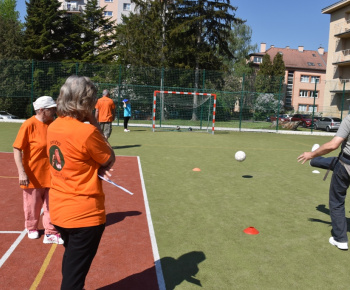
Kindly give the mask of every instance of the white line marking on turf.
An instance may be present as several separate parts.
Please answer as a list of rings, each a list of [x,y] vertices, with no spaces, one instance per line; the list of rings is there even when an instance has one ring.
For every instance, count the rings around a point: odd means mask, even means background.
[[[25,230],[17,233],[21,233],[14,243],[11,246],[7,251],[2,257],[0,260],[0,269],[2,266],[6,261],[15,249],[26,235],[27,231]]]
[[[144,200],[147,219],[148,225],[151,241],[153,254],[155,263],[155,267],[157,276],[158,284],[160,290],[166,290],[164,278],[161,266],[157,244],[154,230],[150,211],[147,195],[145,186],[144,181],[141,165],[139,157],[137,157],[141,182]]]

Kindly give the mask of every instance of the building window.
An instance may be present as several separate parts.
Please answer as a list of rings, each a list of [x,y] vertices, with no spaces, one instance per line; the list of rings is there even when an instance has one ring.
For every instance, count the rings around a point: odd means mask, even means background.
[[[300,92],[299,96],[302,97],[308,97],[308,91],[306,90],[300,90]]]
[[[317,64],[319,65],[317,66],[322,67],[322,64],[320,63]]]
[[[123,10],[126,11],[130,11],[130,3],[123,3]]]
[[[298,111],[301,112],[306,112],[307,110],[307,105],[299,105],[298,107]]]
[[[104,11],[104,16],[113,16],[113,12],[111,11]]]
[[[313,108],[314,108],[314,112],[317,112],[317,106],[309,105],[308,109],[309,110],[307,111],[312,113],[313,112]]]
[[[310,97],[314,98],[312,97],[314,97],[314,94],[317,99],[318,97],[318,92],[317,90],[315,94],[315,91],[310,91]]]
[[[301,75],[301,82],[305,83],[309,83],[309,76],[303,75]]]
[[[308,66],[314,66],[316,65],[312,62],[307,62]]]
[[[312,54],[313,57],[316,57],[316,54]]]
[[[256,63],[262,63],[262,57],[255,56],[253,62]]]
[[[320,81],[320,77],[318,76],[311,76],[311,83],[319,83]]]
[[[108,3],[112,3],[114,1],[112,0],[105,0],[106,4],[108,1]]]

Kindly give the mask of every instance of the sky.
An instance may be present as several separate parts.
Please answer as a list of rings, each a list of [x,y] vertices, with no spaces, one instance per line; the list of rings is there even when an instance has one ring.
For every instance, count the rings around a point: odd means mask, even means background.
[[[231,5],[237,8],[236,13],[236,17],[246,20],[246,24],[252,28],[252,44],[257,44],[259,51],[261,42],[266,43],[268,49],[272,44],[276,47],[284,48],[288,46],[292,49],[296,49],[300,46],[304,46],[304,50],[316,50],[321,46],[328,52],[328,43],[330,15],[321,13],[322,9],[331,5],[340,0],[295,0],[291,1],[287,0],[231,0]],[[20,13],[20,18],[22,22],[26,13],[26,6],[24,0],[17,0],[17,9]]]

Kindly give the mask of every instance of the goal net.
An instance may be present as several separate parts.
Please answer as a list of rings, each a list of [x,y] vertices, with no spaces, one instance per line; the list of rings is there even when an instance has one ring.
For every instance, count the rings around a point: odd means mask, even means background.
[[[161,91],[154,91],[152,117],[152,124],[153,132],[160,130],[167,130],[190,131],[194,130],[210,132],[214,135],[216,104],[216,94],[191,92]]]

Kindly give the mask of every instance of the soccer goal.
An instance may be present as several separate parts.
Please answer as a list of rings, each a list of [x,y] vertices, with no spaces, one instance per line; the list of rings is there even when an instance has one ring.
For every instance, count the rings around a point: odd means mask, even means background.
[[[216,94],[191,92],[161,91],[154,91],[153,103],[152,124],[153,132],[160,130],[166,130],[191,131],[193,130],[210,132],[214,135],[215,123],[216,101]]]

